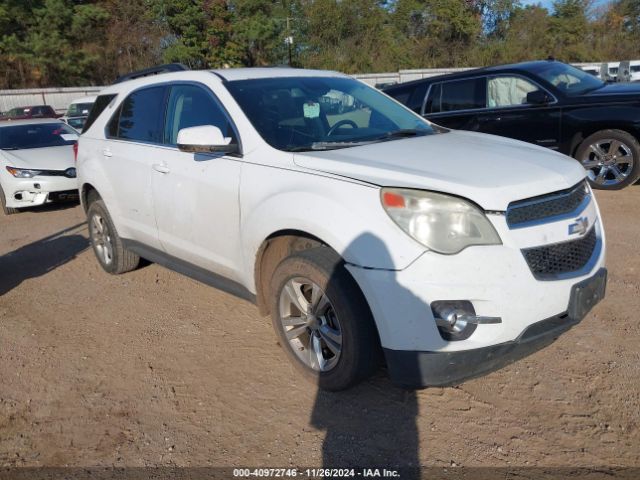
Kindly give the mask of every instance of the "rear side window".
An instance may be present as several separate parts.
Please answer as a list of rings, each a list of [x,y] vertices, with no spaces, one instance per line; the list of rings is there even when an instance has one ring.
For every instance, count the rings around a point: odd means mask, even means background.
[[[236,139],[228,117],[210,92],[201,87],[193,85],[177,85],[171,87],[167,109],[167,116],[163,142],[170,145],[177,145],[178,132],[182,129],[196,126],[211,125],[218,127],[225,136]]]
[[[109,136],[121,139],[152,143],[162,143],[163,137],[164,114],[166,86],[158,86],[136,91],[129,95],[122,103],[117,114],[113,118],[108,127]]]
[[[433,113],[437,113],[441,111],[442,83],[433,84],[429,92],[425,107],[425,114]]]
[[[84,125],[84,130],[87,131],[94,122],[116,96],[115,94],[110,94],[108,95],[102,95],[98,96],[91,109],[87,119]]]
[[[413,89],[412,87],[402,87],[400,88],[394,88],[392,91],[388,92],[388,94],[402,104],[407,105],[409,99],[412,93]]]
[[[442,83],[441,108],[442,112],[462,110],[477,109],[486,107],[486,77],[477,78],[444,82]]]
[[[428,85],[427,83],[422,83],[415,86],[406,104],[408,107],[416,113],[421,114],[424,101]]]

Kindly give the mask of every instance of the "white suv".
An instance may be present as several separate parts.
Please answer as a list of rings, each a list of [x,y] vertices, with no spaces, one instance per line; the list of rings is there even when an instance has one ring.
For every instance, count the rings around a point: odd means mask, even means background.
[[[373,373],[384,357],[393,381],[404,386],[450,385],[495,369],[543,347],[580,320],[603,297],[606,283],[604,233],[596,201],[584,180],[585,172],[577,161],[540,147],[504,138],[441,128],[428,122],[380,92],[343,74],[330,72],[270,68],[168,73],[122,82],[101,92],[79,142],[78,177],[93,248],[104,270],[116,274],[137,268],[140,256],[254,301],[263,315],[270,314],[278,338],[293,363],[325,389],[343,389]]]

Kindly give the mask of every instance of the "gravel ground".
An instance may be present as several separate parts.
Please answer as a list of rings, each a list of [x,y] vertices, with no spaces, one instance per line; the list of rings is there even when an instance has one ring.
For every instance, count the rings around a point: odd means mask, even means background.
[[[88,245],[83,210],[77,205],[49,207],[0,218],[0,466],[128,466],[247,466],[262,467],[368,465],[495,467],[640,467],[640,360],[638,311],[640,307],[640,185],[618,192],[597,192],[608,236],[608,297],[580,324],[549,347],[502,370],[453,388],[433,388],[410,393],[392,386],[384,373],[347,392],[327,395],[297,375],[276,343],[269,320],[259,316],[255,306],[153,264],[122,276],[110,276],[101,270]]]

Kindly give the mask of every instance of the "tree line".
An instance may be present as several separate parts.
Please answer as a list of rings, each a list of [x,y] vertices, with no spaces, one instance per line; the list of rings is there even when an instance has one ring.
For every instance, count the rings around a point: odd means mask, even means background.
[[[288,64],[301,67],[338,70],[350,73],[395,71],[399,69],[478,66],[552,57],[569,62],[595,62],[640,58],[640,0],[613,0],[597,7],[591,0],[556,0],[550,10],[539,5],[524,5],[518,0],[113,0],[0,0],[0,88],[18,88],[109,84],[120,74],[163,63],[180,62],[192,68],[210,68]]]

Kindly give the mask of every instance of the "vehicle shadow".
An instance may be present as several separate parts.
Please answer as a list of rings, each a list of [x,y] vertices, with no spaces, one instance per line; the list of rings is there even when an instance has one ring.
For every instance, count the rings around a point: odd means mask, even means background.
[[[420,457],[419,452],[420,439],[416,419],[419,412],[416,391],[396,387],[390,381],[386,368],[382,368],[370,379],[346,391],[334,393],[318,390],[310,421],[312,425],[326,432],[322,448],[323,468],[388,468],[401,469],[402,478],[419,478]],[[349,245],[347,251],[368,251],[383,264],[392,264],[389,252],[384,243],[372,234],[367,233],[360,236]],[[398,303],[398,315],[402,314],[401,303],[416,299],[412,293],[403,288],[400,298],[393,299]]]
[[[89,246],[89,240],[78,233],[86,224],[83,222],[55,233],[49,236],[19,248],[0,257],[0,297],[18,286],[25,280],[41,276],[70,261]]]

